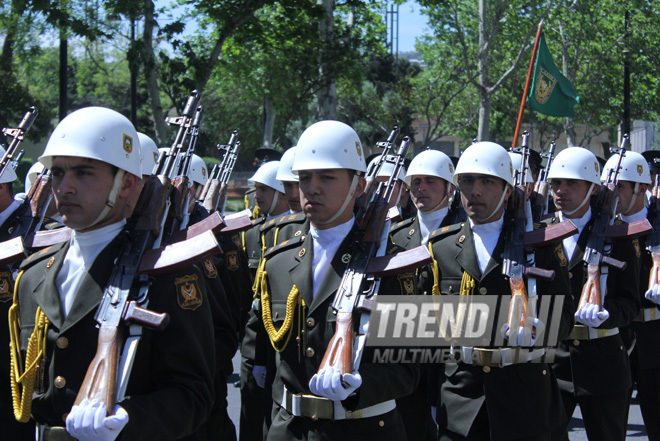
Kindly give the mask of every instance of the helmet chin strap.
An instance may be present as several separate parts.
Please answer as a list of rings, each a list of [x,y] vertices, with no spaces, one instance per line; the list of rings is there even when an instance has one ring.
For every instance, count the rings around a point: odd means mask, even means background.
[[[502,206],[506,193],[506,188],[505,188],[499,201],[497,205],[491,213],[486,217],[477,221],[481,222],[485,222],[492,218],[498,211]],[[507,186],[509,185],[508,183]]]
[[[592,183],[584,199],[579,206],[575,209],[571,211],[564,211],[563,214],[567,216],[571,216],[572,215],[581,209],[590,198],[592,190],[596,184]]]
[[[121,189],[125,172],[124,170],[118,169],[115,175],[113,182],[108,198],[104,207],[97,217],[89,226],[85,227],[87,229],[92,227],[103,221],[110,211],[115,205],[118,194]]]
[[[636,201],[639,194],[639,191],[640,183],[635,183],[635,186],[633,190],[633,194],[630,202],[626,210],[621,212],[624,215],[628,215],[628,214],[632,209]]]
[[[451,193],[455,191],[455,188],[453,184],[447,184],[447,189],[443,198],[437,205],[430,210],[429,210],[425,213],[430,213],[439,210],[448,199],[450,194]]]
[[[269,215],[274,210],[277,205],[279,198],[280,191],[274,190],[274,195],[269,209],[267,213],[265,214]]]
[[[353,176],[351,184],[349,190],[345,199],[342,205],[338,211],[331,217],[328,220],[319,222],[315,220],[315,224],[320,225],[325,225],[333,222],[344,212],[346,208],[353,196],[360,176],[356,172]]]

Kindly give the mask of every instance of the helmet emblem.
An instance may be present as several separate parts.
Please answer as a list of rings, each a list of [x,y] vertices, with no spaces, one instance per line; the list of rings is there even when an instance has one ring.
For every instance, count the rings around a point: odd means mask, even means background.
[[[362,152],[360,143],[356,141],[356,148],[358,156],[360,157],[362,156]]]
[[[203,167],[201,170],[202,177],[206,178],[206,171]]]
[[[453,165],[451,164],[448,165],[450,173],[453,173],[454,172]]]
[[[599,168],[598,163],[597,161],[594,161],[594,168],[597,173],[599,172]]]
[[[637,171],[640,176],[642,175],[643,171],[643,166],[642,164],[638,164],[637,167]]]
[[[127,134],[123,134],[123,148],[127,153],[131,153],[133,148],[133,141],[132,137],[128,136]]]

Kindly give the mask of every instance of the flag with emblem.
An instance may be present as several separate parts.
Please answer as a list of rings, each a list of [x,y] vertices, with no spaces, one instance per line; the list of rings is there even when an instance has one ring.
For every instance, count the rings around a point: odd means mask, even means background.
[[[546,115],[557,117],[571,117],[575,115],[574,106],[579,102],[579,98],[572,84],[567,78],[562,75],[556,67],[545,41],[544,35],[541,33],[535,63],[531,88],[527,101],[530,107]]]

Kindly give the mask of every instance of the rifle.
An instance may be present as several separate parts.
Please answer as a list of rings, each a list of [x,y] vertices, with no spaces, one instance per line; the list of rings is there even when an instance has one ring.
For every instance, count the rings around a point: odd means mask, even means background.
[[[597,304],[600,311],[603,307],[602,300],[606,293],[606,283],[609,265],[622,271],[628,264],[610,256],[611,250],[611,242],[607,237],[607,229],[614,221],[618,199],[615,192],[622,161],[629,141],[627,133],[623,138],[620,149],[611,148],[612,152],[619,155],[616,168],[609,171],[606,182],[600,186],[596,202],[593,207],[592,217],[595,221],[584,253],[583,259],[587,266],[587,280],[582,289],[578,309],[587,304]]]
[[[368,168],[365,176],[366,180],[366,185],[364,193],[357,199],[354,208],[357,218],[361,217],[366,209],[368,204],[375,189],[378,184],[377,177],[380,170],[387,157],[392,150],[392,147],[400,131],[399,126],[394,126],[386,141],[377,142],[376,146],[383,149],[383,150],[377,161],[370,164],[368,164]],[[397,215],[393,213],[391,216],[393,218]]]
[[[541,157],[547,159],[545,168],[540,171],[538,180],[534,186],[534,198],[532,206],[533,222],[540,222],[543,216],[548,213],[548,198],[549,196],[547,176],[554,158],[554,151],[556,146],[556,142],[552,140],[548,153],[541,154]]]
[[[369,318],[372,304],[378,292],[380,277],[409,270],[431,262],[430,254],[424,246],[391,256],[377,257],[383,236],[389,229],[385,227],[388,210],[388,201],[394,189],[397,177],[404,163],[404,159],[409,148],[410,138],[405,136],[397,153],[392,159],[395,168],[387,182],[380,182],[372,195],[369,204],[361,218],[356,219],[357,233],[354,248],[338,289],[332,307],[333,312],[336,316],[336,329],[319,367],[319,371],[327,367],[334,367],[343,374],[350,373],[358,369],[366,336],[363,331],[357,333],[354,352],[354,328],[356,323],[366,323]],[[354,322],[354,315],[359,315],[360,319]]]
[[[78,404],[85,399],[96,399],[104,403],[111,414],[115,403],[123,399],[135,354],[143,328],[163,329],[170,319],[166,313],[159,314],[146,309],[149,298],[150,274],[158,274],[188,265],[218,252],[219,247],[212,233],[197,236],[192,244],[189,240],[160,248],[163,225],[168,216],[174,191],[170,178],[175,159],[174,151],[182,145],[185,133],[190,128],[192,112],[197,106],[199,94],[193,91],[186,105],[183,116],[178,118],[180,129],[172,148],[167,155],[161,154],[151,176],[147,178],[133,213],[127,221],[127,225],[122,233],[120,253],[114,263],[112,272],[95,316],[99,329],[97,352],[89,367],[74,404]],[[127,329],[129,334],[124,338]]]
[[[540,322],[535,325],[537,296],[536,289],[536,278],[551,280],[554,276],[554,270],[541,269],[535,266],[534,249],[526,239],[527,232],[533,231],[533,222],[531,214],[531,206],[527,198],[527,184],[526,180],[529,155],[529,149],[528,144],[529,134],[526,130],[523,134],[522,146],[511,150],[522,155],[522,159],[520,169],[514,171],[514,184],[506,212],[512,218],[505,232],[505,247],[503,257],[502,272],[509,280],[511,295],[507,321],[502,330],[505,335],[508,331],[510,346],[516,346],[519,333],[522,328],[522,346],[531,346],[531,340],[534,335],[542,332],[543,326]],[[527,290],[524,284],[527,280]]]
[[[240,143],[238,140],[238,131],[234,130],[227,145],[218,145],[217,148],[224,151],[223,159],[220,165],[215,165],[211,175],[205,186],[200,197],[204,207],[211,213],[217,211],[220,206],[220,212],[223,216],[226,202],[227,184],[233,170],[238,154]]]

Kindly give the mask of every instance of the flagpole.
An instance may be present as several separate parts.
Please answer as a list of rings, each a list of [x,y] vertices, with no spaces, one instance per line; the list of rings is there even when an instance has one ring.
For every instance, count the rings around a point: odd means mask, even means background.
[[[512,144],[512,148],[516,147],[524,110],[525,103],[528,95],[531,79],[533,73],[540,37],[542,33],[543,19],[538,26],[537,32],[533,48],[529,67],[526,81],[523,96],[521,102],[517,121]]]

